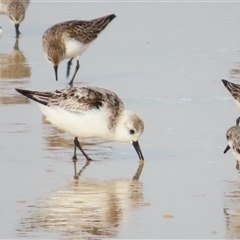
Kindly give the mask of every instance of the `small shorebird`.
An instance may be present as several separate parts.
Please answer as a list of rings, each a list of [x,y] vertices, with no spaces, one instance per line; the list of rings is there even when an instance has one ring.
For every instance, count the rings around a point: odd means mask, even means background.
[[[44,32],[42,39],[42,45],[45,56],[51,63],[54,67],[55,75],[56,80],[58,80],[57,69],[58,71],[58,64],[65,59],[70,59],[68,62],[67,73],[67,77],[68,77],[72,60],[75,56],[77,61],[75,71],[71,80],[68,84],[72,85],[77,72],[80,66],[79,63],[79,57],[87,48],[97,37],[100,32],[105,29],[105,28],[116,16],[115,14],[111,14],[106,16],[91,20],[87,21],[77,20],[68,21],[56,24],[51,27]]]
[[[240,107],[240,85],[238,84],[233,83],[226,80],[222,79],[222,81],[225,87],[226,87],[233,97],[236,104]]]
[[[240,170],[239,166],[240,158],[240,126],[234,126],[230,128],[229,128],[226,134],[226,139],[227,137],[228,144],[224,151],[224,155],[231,147],[233,155],[235,157],[236,161],[236,169]]]
[[[2,35],[3,31],[2,32],[2,27],[0,25],[0,37]]]
[[[29,4],[30,0],[0,0],[0,13],[7,14],[11,22],[14,24],[16,33],[16,37],[19,37],[20,33],[19,28],[19,24],[24,20],[25,16],[25,12]]]
[[[20,89],[15,90],[29,98],[39,103],[39,106],[42,112],[50,123],[63,131],[75,136],[74,141],[74,153],[72,158],[76,163],[76,147],[78,147],[87,160],[92,160],[83,150],[78,140],[78,137],[85,138],[100,138],[111,141],[122,142],[130,142],[134,147],[140,159],[140,164],[144,164],[144,158],[142,154],[138,140],[144,129],[144,123],[137,115],[130,111],[124,109],[124,105],[120,98],[114,93],[108,90],[95,87],[83,87],[79,88],[75,87],[72,87],[61,90],[62,91],[57,90],[54,92],[39,92]]]
[[[240,107],[240,85],[238,84],[233,83],[226,80],[222,79],[222,81],[224,85],[228,90],[230,92],[234,99],[234,102],[238,105],[236,106]],[[240,119],[240,118],[239,116],[236,120],[236,125],[239,125]]]

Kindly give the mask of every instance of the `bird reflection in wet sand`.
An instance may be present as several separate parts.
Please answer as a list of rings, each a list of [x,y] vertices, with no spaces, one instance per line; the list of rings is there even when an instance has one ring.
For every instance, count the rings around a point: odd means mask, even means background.
[[[74,166],[74,179],[79,179],[79,178],[84,170],[90,165],[91,161],[89,161],[87,160],[83,166],[79,171],[77,171],[76,164]],[[142,172],[144,164],[143,166],[143,164],[139,164],[139,166],[137,170],[132,179],[134,181],[138,181]]]
[[[11,79],[16,79],[29,78],[31,75],[31,69],[26,58],[24,54],[19,48],[19,38],[16,38],[12,53],[6,54],[0,53],[0,78]]]
[[[144,160],[138,140],[144,129],[144,123],[135,113],[124,109],[124,105],[120,98],[114,93],[108,90],[95,87],[83,87],[79,88],[75,87],[71,87],[61,90],[62,91],[57,90],[54,92],[40,92],[21,89],[15,89],[20,93],[29,98],[37,102],[42,112],[46,117],[46,119],[59,129],[74,136],[74,153],[72,158],[75,165],[77,160],[76,153],[76,148],[79,149],[88,161],[92,160],[85,152],[82,148],[77,138],[97,138],[119,142],[132,143],[139,157],[141,164],[143,164]]]
[[[31,75],[31,68],[23,52],[19,48],[19,40],[20,39],[16,38],[12,52],[8,54],[0,53],[0,104],[21,104],[30,103],[29,99],[27,99],[17,94],[13,93],[12,89],[17,86],[23,86],[29,83],[29,79]]]
[[[130,221],[128,217],[135,211],[146,205],[143,198],[143,184],[136,179],[133,181],[129,179],[113,179],[109,181],[99,182],[101,181],[92,179],[84,180],[76,180],[70,181],[68,186],[64,189],[52,192],[51,195],[41,202],[41,200],[33,206],[29,206],[29,216],[21,220],[19,230],[17,228],[18,236],[23,237],[30,237],[37,232],[41,232],[42,234],[55,233],[62,239],[94,239],[113,238],[117,237],[121,227]]]
[[[25,16],[25,13],[30,1],[31,0],[0,0],[0,13],[8,15],[8,16],[10,20],[14,25],[15,27],[16,36],[17,38],[20,34],[19,27],[20,23],[24,20]]]
[[[231,181],[227,182],[229,190],[225,193],[224,200],[224,205],[223,212],[225,217],[226,225],[226,239],[240,239],[240,224],[239,226],[240,220],[240,179],[239,179],[235,181]]]

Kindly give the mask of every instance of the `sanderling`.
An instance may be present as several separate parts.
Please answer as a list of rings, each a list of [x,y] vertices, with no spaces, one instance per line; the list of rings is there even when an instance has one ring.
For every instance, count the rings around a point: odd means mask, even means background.
[[[236,106],[240,107],[240,85],[238,84],[233,83],[226,80],[222,79],[222,81],[224,85],[228,90],[230,92],[234,99],[234,102],[238,105]],[[240,118],[239,116],[236,120],[236,125],[239,125],[240,119]]]
[[[226,134],[226,139],[227,137],[228,144],[224,151],[224,155],[231,147],[233,155],[235,157],[236,161],[236,169],[240,170],[239,166],[240,156],[240,126],[234,126],[230,128],[229,128]]]
[[[30,0],[0,0],[1,12],[7,14],[11,22],[14,24],[16,32],[16,36],[18,37],[20,33],[19,28],[19,24],[24,20],[25,16],[25,12],[29,4]]]
[[[76,147],[78,147],[87,160],[91,160],[89,156],[83,150],[78,140],[78,137],[85,138],[100,138],[111,141],[122,142],[130,142],[134,147],[139,157],[141,165],[144,163],[144,158],[139,145],[138,140],[144,129],[144,123],[137,115],[130,111],[124,109],[124,105],[120,98],[114,93],[108,90],[95,87],[83,87],[79,88],[75,87],[72,87],[61,90],[57,90],[54,92],[39,92],[20,89],[15,90],[29,98],[39,103],[40,109],[50,123],[59,129],[74,136],[74,149],[73,160],[77,160],[76,153]]]
[[[51,27],[44,32],[42,39],[42,45],[44,53],[46,57],[52,64],[54,68],[56,80],[58,80],[57,71],[59,63],[65,59],[71,59],[68,61],[67,76],[68,77],[70,69],[71,61],[75,56],[77,61],[75,71],[71,80],[69,83],[71,86],[79,67],[79,57],[87,48],[97,37],[100,32],[105,29],[105,27],[116,17],[115,13],[107,16],[102,17],[88,21],[75,20],[59,23]]]
[[[233,83],[226,80],[222,79],[222,81],[225,87],[226,87],[233,97],[236,104],[240,107],[240,85],[238,84]]]

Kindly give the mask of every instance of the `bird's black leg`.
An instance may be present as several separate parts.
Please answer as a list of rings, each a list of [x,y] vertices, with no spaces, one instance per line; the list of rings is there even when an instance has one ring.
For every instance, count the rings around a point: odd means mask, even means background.
[[[69,83],[70,86],[72,86],[73,82],[77,72],[80,67],[79,60],[77,60],[77,62],[74,74],[70,82]]]
[[[236,120],[236,126],[238,126],[240,121],[240,117],[239,116]]]
[[[19,24],[15,24],[16,37],[18,38],[20,34],[19,28]]]
[[[67,79],[69,77],[70,73],[70,66],[71,68],[73,58],[72,58],[68,61],[67,66],[67,75],[66,73]]]
[[[76,147],[78,147],[78,148],[86,158],[88,161],[92,161],[92,160],[84,151],[80,145],[79,141],[78,140],[76,136],[74,139],[75,148],[74,149],[74,153],[73,158],[75,156],[76,158]]]

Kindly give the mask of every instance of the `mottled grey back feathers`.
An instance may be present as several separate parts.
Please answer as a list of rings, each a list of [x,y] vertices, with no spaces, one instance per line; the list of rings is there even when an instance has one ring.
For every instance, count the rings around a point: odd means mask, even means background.
[[[66,89],[61,90],[57,90],[54,92],[44,92],[32,91],[20,89],[15,89],[20,93],[31,99],[40,103],[47,106],[52,107],[58,106],[71,112],[80,113],[94,108],[99,109],[104,105],[107,105],[108,108],[113,110],[113,114],[115,117],[123,111],[124,105],[120,98],[114,93],[108,90],[95,87],[83,87],[81,88],[74,87]]]
[[[54,92],[44,92],[32,91],[20,89],[16,89],[16,91],[33,100],[44,105],[54,108],[55,107],[59,107],[73,113],[82,114],[89,110],[95,109],[99,109],[104,106],[109,111],[107,112],[109,123],[109,127],[113,128],[116,124],[118,120],[124,109],[124,105],[120,98],[113,92],[108,90],[95,87],[84,87],[80,88],[74,87],[61,90],[57,90]]]
[[[59,27],[61,27],[62,32],[66,33],[69,35],[64,37],[68,37],[73,38],[75,39],[86,44],[91,42],[92,41],[97,38],[97,36],[101,31],[105,29],[105,27],[117,16],[113,14],[110,15],[91,20],[87,21],[77,20],[73,20],[60,23],[54,25],[45,31],[43,38],[44,39],[48,37],[49,32],[51,32],[51,36],[55,36],[54,35],[58,36],[61,32],[59,32]]]

